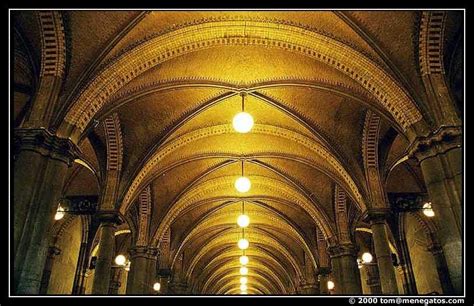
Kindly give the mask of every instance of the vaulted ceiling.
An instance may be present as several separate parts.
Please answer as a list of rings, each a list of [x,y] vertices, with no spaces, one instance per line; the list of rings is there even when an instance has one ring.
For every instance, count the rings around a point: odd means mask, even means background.
[[[367,109],[382,117],[379,150],[385,154],[379,165],[388,180],[388,190],[418,192],[424,190],[416,164],[407,163],[395,168],[398,173],[389,175],[392,166],[404,155],[408,142],[404,134],[406,124],[424,115],[424,90],[418,66],[417,41],[420,12],[408,11],[63,11],[67,48],[66,69],[55,126],[60,132],[65,118],[77,132],[71,136],[80,143],[83,159],[93,171],[76,164],[66,192],[70,194],[95,194],[104,183],[107,155],[106,135],[103,125],[104,120],[113,113],[118,114],[123,142],[122,171],[119,184],[117,208],[133,222],[129,226],[136,235],[138,194],[149,185],[151,192],[150,244],[158,246],[167,229],[171,232],[171,262],[174,267],[179,259],[184,267],[183,276],[197,293],[237,293],[239,251],[236,244],[242,232],[235,223],[244,203],[251,222],[245,233],[251,245],[247,252],[252,259],[249,265],[249,293],[287,293],[296,287],[295,280],[307,277],[304,267],[319,265],[315,234],[318,226],[328,238],[337,232],[334,213],[334,191],[336,184],[346,190],[352,223],[366,209],[367,193],[362,152],[364,125]],[[15,42],[19,51],[15,53],[15,84],[24,89],[15,91],[14,115],[18,122],[38,81],[32,76],[39,70],[40,30],[33,12],[23,11],[14,13]],[[245,93],[245,110],[253,116],[255,125],[249,133],[241,134],[234,131],[231,124],[233,116],[241,110],[241,93]],[[252,189],[243,195],[235,190],[234,181],[241,174],[242,161],[246,176],[252,181]],[[456,13],[450,13],[447,40],[456,41],[460,31]],[[86,100],[107,91],[102,99]],[[340,60],[325,60],[325,53]],[[114,79],[115,71],[122,73],[121,78]],[[154,51],[157,61],[148,59]],[[77,109],[79,116],[70,115]],[[101,103],[98,107],[86,103]]]

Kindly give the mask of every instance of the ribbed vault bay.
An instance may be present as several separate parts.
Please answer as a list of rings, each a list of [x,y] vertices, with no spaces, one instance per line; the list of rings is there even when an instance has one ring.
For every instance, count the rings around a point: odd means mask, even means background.
[[[14,292],[23,294],[256,295],[398,294],[459,293],[461,286],[460,246],[461,202],[461,145],[460,92],[463,22],[458,13],[437,11],[68,11],[17,11],[13,13],[14,42],[13,115],[15,132],[15,178],[14,253]]]

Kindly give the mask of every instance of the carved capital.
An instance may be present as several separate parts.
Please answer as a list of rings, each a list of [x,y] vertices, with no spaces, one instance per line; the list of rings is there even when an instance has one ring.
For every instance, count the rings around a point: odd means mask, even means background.
[[[61,161],[70,166],[77,157],[79,156],[80,152],[79,148],[69,139],[61,138],[55,135],[43,128],[37,129],[15,129],[14,134],[14,154],[16,155],[22,151],[33,151],[44,156]]]
[[[317,273],[318,275],[327,276],[331,273],[331,269],[328,267],[319,267],[317,271]]]
[[[156,259],[156,257],[157,257],[159,253],[159,249],[157,248],[155,248],[149,247],[147,253],[147,255],[151,258]]]
[[[439,129],[425,136],[421,136],[416,138],[411,144],[408,149],[408,156],[415,158],[420,162],[428,158],[433,157],[437,155],[442,154],[453,148],[460,148],[462,145],[462,128],[459,126],[441,126]]]
[[[135,246],[129,250],[129,253],[131,258],[140,257],[148,257],[148,247],[146,246]]]
[[[113,210],[103,210],[96,213],[95,216],[99,221],[101,224],[106,225],[119,225],[123,223],[124,223],[124,218],[120,212]]]
[[[391,213],[389,208],[379,208],[377,209],[370,209],[365,212],[362,217],[362,219],[366,222],[370,222],[371,226],[373,224],[378,224],[385,223],[385,221],[389,218]]]
[[[335,258],[343,256],[352,256],[357,257],[358,247],[353,244],[339,244],[332,246],[328,247],[328,252],[331,258]]]

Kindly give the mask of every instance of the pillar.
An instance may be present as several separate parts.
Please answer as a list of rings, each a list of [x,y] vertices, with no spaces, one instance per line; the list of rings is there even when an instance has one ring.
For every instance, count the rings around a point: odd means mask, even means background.
[[[50,278],[54,262],[55,257],[59,255],[60,255],[61,251],[58,247],[54,246],[50,246],[48,249],[48,256],[47,256],[43,272],[40,288],[39,294],[47,294]]]
[[[374,246],[382,292],[384,294],[398,294],[398,289],[392,258],[392,254],[390,248],[386,225],[385,221],[388,215],[388,211],[384,210],[372,210],[368,215],[372,232]]]
[[[131,257],[130,255],[131,264],[129,273],[127,281],[127,294],[148,294],[152,293],[152,289],[154,278],[154,271],[156,271],[156,259],[157,249],[150,249],[145,246],[136,246],[130,250]]]
[[[378,268],[376,263],[364,263],[362,269],[364,269],[366,273],[367,276],[366,283],[369,289],[369,293],[372,295],[378,295],[382,294],[379,275]]]
[[[38,294],[41,285],[42,275],[47,256],[50,239],[49,232],[54,222],[54,216],[57,209],[68,167],[72,164],[78,151],[75,145],[68,139],[59,138],[45,129],[17,129],[14,136],[15,146],[14,152],[13,213],[13,231],[14,273],[13,292],[17,294]]]
[[[158,282],[160,282],[161,286],[160,292],[157,294],[164,295],[165,295],[169,293],[169,285],[171,273],[172,272],[168,269],[159,269],[157,275]]]
[[[122,267],[115,266],[111,268],[111,281],[109,287],[109,294],[112,295],[118,295],[119,289],[121,285],[122,285],[120,281],[123,271],[123,267]]]
[[[447,266],[446,260],[444,256],[442,248],[437,244],[433,244],[428,247],[428,251],[433,255],[439,279],[444,295],[450,295],[454,294],[454,290],[449,276],[449,272]]]
[[[119,214],[115,211],[102,211],[98,213],[97,217],[100,223],[100,233],[99,248],[97,254],[97,259],[93,281],[92,294],[100,294],[104,295],[108,294],[110,282],[112,263],[114,259],[115,249],[115,236],[116,226],[122,223],[123,221]]]
[[[329,293],[329,291],[327,283],[329,279],[330,269],[329,267],[320,267],[318,270],[319,290],[321,295],[328,295]]]
[[[357,250],[353,244],[339,244],[328,248],[328,252],[330,256],[335,285],[335,292],[338,294],[350,294],[354,295],[362,293],[359,270],[357,264]]]
[[[147,282],[146,280],[148,293],[153,294],[156,292],[153,289],[153,287],[154,283],[159,282],[158,276],[157,273],[157,257],[159,250],[156,248],[149,248],[147,253],[148,257],[147,278]]]
[[[420,136],[415,139],[409,149],[410,156],[414,157],[419,161],[427,189],[435,215],[433,218],[434,222],[438,224],[437,236],[446,261],[450,280],[455,294],[463,294],[462,265],[462,191],[462,129],[458,126],[443,126],[425,136]]]

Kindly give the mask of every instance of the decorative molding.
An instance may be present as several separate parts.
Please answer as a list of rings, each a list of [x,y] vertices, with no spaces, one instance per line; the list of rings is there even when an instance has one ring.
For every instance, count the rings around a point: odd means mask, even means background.
[[[213,136],[225,134],[234,134],[235,132],[230,124],[213,126],[195,130],[179,137],[172,139],[166,143],[153,154],[144,165],[132,182],[125,195],[121,209],[122,213],[126,211],[135,195],[136,190],[142,185],[142,183],[164,157],[168,156],[181,147],[185,145],[203,138]],[[274,126],[255,124],[251,133],[280,137],[290,140],[311,150],[324,159],[339,175],[350,190],[361,210],[365,207],[364,201],[355,183],[352,178],[342,165],[332,154],[328,149],[306,136],[300,134],[296,132]]]
[[[66,116],[64,121],[83,131],[96,112],[102,108],[114,93],[137,76],[165,61],[187,53],[222,45],[258,45],[283,49],[288,51],[302,54],[321,61],[335,68],[352,78],[374,95],[377,99],[394,117],[401,127],[405,129],[423,118],[415,104],[404,89],[376,63],[364,55],[345,44],[324,35],[290,25],[277,24],[269,22],[233,20],[231,21],[214,21],[191,25],[151,39],[147,39],[106,66],[98,74],[82,91]],[[244,31],[246,36],[241,36]]]
[[[80,149],[69,139],[60,138],[42,127],[38,129],[14,129],[14,155],[17,155],[21,151],[33,151],[46,157],[64,162],[69,166],[71,166],[76,158],[80,155]]]
[[[139,215],[138,217],[139,221],[138,232],[138,236],[136,244],[137,246],[141,246],[148,245],[149,233],[150,222],[151,208],[151,200],[152,202],[151,193],[151,188],[149,184],[145,189],[143,189],[139,196],[138,202],[139,208]]]
[[[66,48],[65,35],[62,14],[58,11],[39,11],[37,12],[40,25],[41,35],[41,62],[40,77],[48,76],[63,77],[65,69],[66,57]]]
[[[444,31],[446,19],[446,11],[424,11],[422,13],[419,32],[419,55],[420,71],[422,76],[430,74],[444,74],[443,54],[444,48],[443,50]]]
[[[107,147],[107,171],[114,170],[120,173],[122,165],[123,159],[123,144],[121,126],[119,117],[117,113],[113,113],[105,119],[103,124],[105,135]]]
[[[345,243],[350,243],[351,239],[349,231],[349,224],[347,206],[347,200],[346,195],[343,189],[336,184],[334,192],[334,208],[338,233],[339,242],[344,244]]]
[[[369,110],[368,110],[366,114],[364,125],[362,143],[362,149],[365,173],[370,202],[371,207],[385,207],[387,204],[385,193],[380,176],[380,171],[379,167],[378,154],[379,137],[381,122],[381,118],[375,113]]]
[[[416,159],[420,163],[424,160],[445,153],[449,150],[462,147],[462,127],[458,126],[443,126],[426,136],[417,137],[408,148],[408,156]]]

